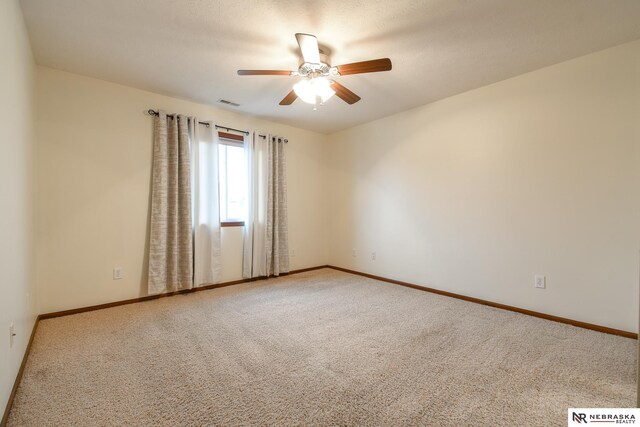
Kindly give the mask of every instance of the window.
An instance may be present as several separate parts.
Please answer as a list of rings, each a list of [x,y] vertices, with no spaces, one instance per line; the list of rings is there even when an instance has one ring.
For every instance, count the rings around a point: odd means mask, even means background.
[[[241,140],[243,139],[235,135],[220,133],[219,154],[219,175],[220,197],[220,220],[222,226],[240,226],[244,225],[246,207],[246,187],[247,183],[246,178],[245,152]]]

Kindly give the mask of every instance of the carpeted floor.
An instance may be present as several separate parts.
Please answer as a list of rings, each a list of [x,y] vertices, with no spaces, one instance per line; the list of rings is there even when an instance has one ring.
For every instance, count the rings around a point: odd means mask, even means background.
[[[508,426],[566,425],[567,407],[622,407],[635,405],[636,341],[581,329],[326,269],[301,274],[42,321],[38,328],[32,350],[9,419],[8,426],[212,426],[216,425],[419,426],[503,425]]]

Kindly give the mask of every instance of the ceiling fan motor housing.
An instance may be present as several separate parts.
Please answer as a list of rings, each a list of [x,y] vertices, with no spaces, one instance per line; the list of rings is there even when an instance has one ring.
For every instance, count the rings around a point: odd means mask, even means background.
[[[324,76],[325,77],[330,76],[334,76],[338,75],[336,67],[330,67],[330,57],[321,50],[320,50],[319,54],[321,63],[317,64],[308,62],[301,63],[298,70],[298,74],[301,76],[316,77]]]

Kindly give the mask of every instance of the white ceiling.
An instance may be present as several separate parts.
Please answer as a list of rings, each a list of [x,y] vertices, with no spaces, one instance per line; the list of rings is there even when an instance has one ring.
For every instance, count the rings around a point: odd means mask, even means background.
[[[324,133],[333,132],[572,58],[640,38],[640,0],[314,0],[21,0],[36,60],[38,64],[237,111]],[[279,76],[236,76],[236,69],[296,69],[298,64],[296,32],[311,33],[332,50],[332,65],[385,57],[392,58],[393,71],[340,77],[338,81],[362,97],[362,101],[350,106],[335,97],[317,111],[299,100],[290,106],[279,106],[278,102],[290,91],[295,78]],[[215,102],[221,98],[242,104],[239,108],[223,107]]]

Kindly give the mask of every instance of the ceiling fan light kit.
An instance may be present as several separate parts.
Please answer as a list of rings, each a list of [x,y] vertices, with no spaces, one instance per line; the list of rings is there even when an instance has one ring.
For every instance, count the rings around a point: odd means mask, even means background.
[[[357,74],[392,70],[392,65],[389,58],[384,58],[342,65],[333,67],[329,65],[329,57],[319,49],[316,37],[308,34],[296,33],[296,37],[302,56],[302,62],[297,71],[275,70],[237,70],[238,75],[279,75],[304,77],[304,79],[294,84],[293,89],[280,103],[280,105],[291,105],[298,97],[305,103],[313,104],[315,111],[317,103],[321,105],[334,95],[336,95],[349,104],[353,104],[362,98],[332,79],[344,75]]]
[[[318,99],[320,100],[319,104],[322,104],[335,95],[335,91],[331,87],[331,82],[323,77],[317,77],[315,78],[308,78],[300,81],[293,85],[293,89],[297,96],[303,101],[310,104],[314,104],[318,103]]]

